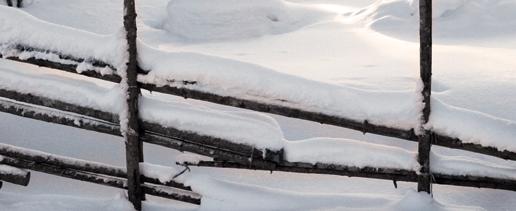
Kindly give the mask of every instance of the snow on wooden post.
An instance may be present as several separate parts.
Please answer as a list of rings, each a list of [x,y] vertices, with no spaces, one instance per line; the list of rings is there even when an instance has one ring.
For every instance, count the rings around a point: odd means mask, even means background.
[[[430,105],[431,87],[432,65],[432,0],[420,0],[420,7],[419,5],[420,13],[420,75],[422,83],[422,94],[424,106],[422,112],[421,129],[419,137],[418,154],[418,160],[421,166],[420,173],[418,176],[418,191],[431,193],[430,155],[432,135],[430,131],[424,129],[423,125],[427,123],[429,119],[431,109]]]
[[[121,81],[121,87],[126,86],[126,106],[127,104],[126,122],[120,121],[126,123],[124,132],[123,133],[126,143],[126,154],[127,176],[128,196],[129,200],[133,205],[136,210],[141,210],[141,201],[145,198],[142,186],[142,180],[140,174],[139,163],[143,161],[142,141],[140,140],[139,131],[140,133],[138,115],[138,99],[140,94],[140,90],[137,83],[137,72],[138,68],[137,61],[137,48],[136,44],[137,32],[136,21],[135,0],[124,0],[124,24],[128,48],[128,56],[126,74],[126,78]]]

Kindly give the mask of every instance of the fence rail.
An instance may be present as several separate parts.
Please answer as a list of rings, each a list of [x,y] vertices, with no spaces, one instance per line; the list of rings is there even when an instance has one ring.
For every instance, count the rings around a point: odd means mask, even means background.
[[[421,123],[417,128],[406,130],[328,114],[300,109],[281,99],[268,101],[252,100],[251,96],[241,98],[221,95],[214,92],[196,90],[187,85],[196,85],[195,81],[181,81],[182,86],[159,86],[155,84],[137,82],[138,74],[145,74],[149,72],[138,67],[136,43],[136,16],[134,0],[124,0],[124,23],[129,56],[126,73],[122,76],[115,74],[101,74],[94,70],[77,71],[77,64],[87,61],[95,67],[108,68],[116,72],[113,66],[105,62],[86,58],[79,58],[58,52],[21,45],[13,45],[12,48],[21,52],[36,52],[42,54],[51,54],[62,60],[73,61],[65,63],[37,58],[24,58],[0,55],[1,58],[50,68],[121,84],[127,93],[128,121],[121,124],[119,115],[109,112],[9,89],[0,89],[0,111],[20,116],[112,135],[124,137],[126,145],[126,169],[102,164],[84,161],[79,162],[75,159],[41,152],[29,152],[25,149],[0,144],[0,155],[4,156],[0,163],[17,168],[33,170],[70,178],[119,188],[128,189],[129,199],[137,210],[141,209],[141,201],[145,199],[145,194],[154,195],[197,204],[201,203],[201,196],[192,192],[190,188],[174,181],[164,182],[142,175],[138,165],[143,162],[142,142],[146,142],[168,148],[196,153],[214,158],[213,162],[185,163],[195,166],[324,174],[392,180],[396,187],[396,181],[417,182],[419,191],[431,192],[431,183],[472,187],[501,189],[516,191],[516,180],[468,175],[448,175],[431,171],[430,158],[431,145],[435,145],[478,153],[510,160],[516,160],[516,152],[502,150],[477,144],[465,143],[458,139],[423,129],[423,125],[428,122],[431,112],[430,105],[432,60],[432,0],[420,0],[420,73],[422,86],[421,95],[425,106],[421,113]],[[399,169],[365,167],[361,168],[350,166],[321,163],[314,164],[285,161],[282,150],[259,150],[252,146],[234,143],[228,140],[191,131],[184,131],[139,118],[137,105],[141,89],[229,106],[327,124],[404,140],[418,142],[418,160],[421,166],[419,171]],[[0,171],[0,180],[26,185],[31,174],[11,176]],[[415,130],[424,132],[416,136]]]
[[[51,162],[40,162],[28,159],[21,159],[13,157],[6,157],[0,163],[9,165],[25,169],[28,169],[49,174],[72,179],[118,188],[127,189],[127,179],[113,175],[96,173],[83,168],[79,166],[68,165],[67,167],[59,164],[54,164]],[[148,194],[165,198],[197,204],[200,204],[200,195],[187,190],[184,190],[173,187],[167,187],[167,186],[152,184],[142,184],[144,191]],[[156,182],[155,178],[148,181]],[[91,163],[91,165],[98,165],[95,163]]]
[[[267,103],[254,100],[243,99],[229,96],[224,96],[212,93],[191,89],[186,87],[160,86],[148,83],[139,83],[139,87],[149,91],[178,96],[187,99],[193,99],[234,107],[273,114],[288,117],[311,121],[359,131],[365,134],[368,133],[401,139],[401,140],[418,142],[418,138],[413,129],[407,130],[381,125],[369,123],[367,120],[362,122],[337,116],[304,110],[284,105]],[[516,152],[505,150],[500,150],[494,147],[471,143],[466,143],[457,138],[430,131],[435,139],[431,140],[433,145],[473,152],[496,157],[509,160],[516,160]],[[94,70],[89,70],[78,72],[75,70],[77,65],[60,63],[36,58],[21,59],[15,56],[2,57],[11,60],[40,66],[99,79],[112,82],[119,83],[121,79],[118,75],[114,74],[102,75]],[[41,49],[37,49],[16,44],[15,48],[22,51],[26,51],[49,52]],[[51,52],[61,58],[70,58],[70,56],[63,55],[56,52]],[[108,64],[98,61],[94,61],[101,67]],[[197,82],[191,81],[183,81],[182,84],[194,84]],[[139,69],[140,74],[145,74],[147,71]],[[75,59],[78,61],[84,61],[85,59]],[[278,103],[286,103],[279,99]]]

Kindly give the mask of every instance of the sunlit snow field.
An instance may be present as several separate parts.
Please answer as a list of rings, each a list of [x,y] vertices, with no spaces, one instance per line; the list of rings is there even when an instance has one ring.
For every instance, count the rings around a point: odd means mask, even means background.
[[[284,2],[277,0],[205,0],[160,0],[141,0],[136,2],[139,15],[139,39],[147,46],[178,55],[193,55],[197,58],[214,57],[231,65],[240,62],[251,71],[264,69],[332,87],[362,90],[368,93],[403,93],[415,92],[419,75],[419,54],[417,5],[409,0],[291,0]],[[463,114],[469,122],[462,122],[453,129],[483,136],[483,130],[471,131],[467,126],[484,119],[506,123],[508,128],[514,128],[516,123],[516,17],[516,0],[434,0],[434,43],[433,94],[440,120],[436,125],[457,124],[452,118]],[[194,168],[186,177],[193,177],[194,190],[203,193],[202,210],[450,210],[459,209],[512,210],[516,205],[516,193],[508,191],[433,185],[435,201],[414,192],[416,183],[400,183],[396,190],[391,181],[331,176],[220,169]],[[124,166],[124,148],[119,138],[26,119],[6,114],[0,114],[0,142],[90,160]],[[128,206],[119,190],[33,172],[31,182],[28,188],[5,184],[0,193],[0,210],[127,210]],[[99,34],[114,34],[122,28],[122,0],[29,0],[25,11],[42,20]],[[408,142],[310,122],[271,115],[278,124],[285,139],[293,141],[319,137],[344,138],[398,147],[415,152],[417,145]],[[452,161],[474,161],[516,176],[516,163],[466,152],[433,147],[437,158]],[[179,152],[145,144],[145,162],[173,166]],[[196,210],[200,207],[151,197],[144,205],[144,210]],[[392,110],[401,107],[389,98],[381,105],[382,99],[366,100],[362,106],[379,112]],[[238,109],[155,94],[144,93],[149,97],[224,110]],[[2,60],[0,67],[11,70],[19,68],[36,69],[28,65],[21,65]],[[303,90],[303,83],[285,84]],[[412,100],[401,97],[399,102]],[[381,102],[372,106],[366,102]],[[187,63],[179,60],[175,65]],[[491,171],[487,167],[479,171]]]

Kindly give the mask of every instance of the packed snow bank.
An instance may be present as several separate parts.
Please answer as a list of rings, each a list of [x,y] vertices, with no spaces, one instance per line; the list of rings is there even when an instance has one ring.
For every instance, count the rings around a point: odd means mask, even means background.
[[[168,14],[164,27],[168,31],[173,35],[183,38],[187,40],[198,41],[224,40],[257,37],[272,34],[277,34],[290,32],[319,20],[326,15],[322,11],[292,3],[288,3],[283,0],[212,0],[208,1],[204,0],[171,0],[167,6]]]
[[[319,163],[342,165],[361,168],[365,167],[388,168],[400,169],[418,171],[419,167],[415,153],[400,148],[346,139],[317,138],[298,141],[289,141],[285,148],[285,157],[287,161],[294,162],[301,162],[314,164]]]
[[[434,29],[434,36],[449,38],[476,38],[488,36],[500,36],[509,33],[516,33],[516,1],[508,0],[433,0],[433,7]],[[402,36],[409,31],[417,33],[419,21],[419,0],[380,0],[375,3],[353,14],[363,21],[373,29],[390,34]]]

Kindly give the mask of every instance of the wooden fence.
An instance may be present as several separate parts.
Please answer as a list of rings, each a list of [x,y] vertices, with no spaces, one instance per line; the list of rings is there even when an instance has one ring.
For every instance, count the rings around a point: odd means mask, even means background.
[[[0,172],[0,180],[27,186],[30,175],[25,169],[43,172],[59,176],[121,188],[128,189],[128,197],[136,209],[141,209],[141,201],[145,199],[145,194],[154,195],[197,204],[201,203],[201,196],[191,191],[189,187],[175,181],[163,182],[140,173],[139,164],[144,162],[142,147],[143,142],[149,143],[181,151],[186,151],[211,157],[215,161],[184,164],[207,167],[231,168],[325,174],[382,179],[396,181],[418,182],[418,191],[431,192],[431,183],[450,185],[511,190],[516,191],[516,180],[477,176],[463,176],[434,173],[430,171],[430,146],[435,145],[474,152],[516,161],[516,152],[499,150],[495,148],[463,142],[459,139],[423,129],[431,114],[430,100],[432,67],[432,37],[431,0],[420,0],[420,69],[421,81],[424,86],[421,93],[425,107],[421,112],[422,119],[419,128],[407,130],[381,125],[371,124],[367,121],[361,122],[343,117],[308,111],[292,107],[259,101],[219,95],[214,92],[194,90],[187,87],[161,86],[150,83],[141,83],[136,81],[137,75],[149,72],[139,68],[137,63],[136,34],[136,16],[134,0],[124,0],[124,21],[129,57],[127,64],[126,75],[102,75],[93,70],[76,72],[77,65],[61,63],[37,58],[25,58],[1,56],[6,59],[42,66],[121,84],[126,87],[127,95],[128,120],[122,133],[118,114],[108,112],[44,97],[6,89],[0,89],[0,111],[20,116],[123,137],[126,142],[126,168],[117,167],[74,159],[7,145],[0,144],[1,164],[17,168],[18,171]],[[256,111],[312,121],[380,135],[418,142],[418,161],[422,168],[418,171],[384,168],[357,167],[320,163],[315,164],[291,162],[284,159],[282,150],[259,150],[249,145],[239,144],[220,138],[164,126],[139,119],[137,104],[142,89]],[[60,58],[80,63],[86,59],[23,45],[16,45],[16,49],[23,51],[55,54]],[[97,67],[113,66],[102,61],[90,61]],[[183,81],[183,84],[195,84],[195,81]],[[415,130],[425,131],[416,136]]]

